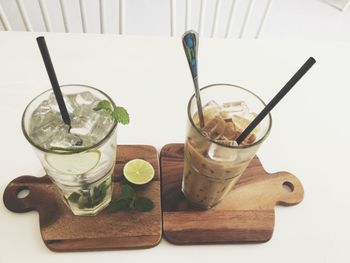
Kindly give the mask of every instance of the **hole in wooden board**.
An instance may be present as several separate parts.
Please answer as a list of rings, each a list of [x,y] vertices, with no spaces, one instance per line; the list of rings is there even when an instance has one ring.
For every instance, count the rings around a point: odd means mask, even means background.
[[[283,183],[283,188],[289,192],[293,192],[294,190],[294,186],[291,182],[287,181]]]
[[[21,188],[23,189],[19,189],[17,192],[17,198],[21,199],[25,198],[30,194],[30,190],[26,188]]]

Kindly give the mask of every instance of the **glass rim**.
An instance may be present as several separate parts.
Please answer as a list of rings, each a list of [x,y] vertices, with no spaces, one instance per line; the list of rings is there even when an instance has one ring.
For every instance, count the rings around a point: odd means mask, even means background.
[[[209,137],[204,135],[198,127],[194,124],[193,119],[191,115],[191,104],[192,102],[195,98],[195,92],[190,98],[187,108],[188,118],[189,119],[192,126],[197,132],[199,134],[206,139],[216,144],[227,148],[234,149],[243,149],[252,147],[261,144],[267,137],[270,132],[272,124],[272,120],[271,113],[268,114],[269,120],[269,125],[266,132],[265,133],[260,139],[256,141],[252,144],[244,145],[242,144],[237,146],[229,145],[219,142]],[[238,85],[225,83],[214,83],[216,84],[211,84],[200,88],[200,91],[206,90],[206,89],[217,86],[222,86],[231,87],[237,88],[249,93],[259,100],[263,105],[265,108],[266,104],[258,95],[257,95],[251,91]]]
[[[101,145],[108,139],[111,137],[114,131],[117,126],[117,122],[114,120],[113,126],[112,126],[107,134],[100,140],[96,143],[91,146],[87,147],[82,147],[80,150],[79,147],[76,151],[72,152],[65,152],[61,150],[50,150],[46,149],[35,143],[34,142],[30,137],[27,132],[25,128],[25,117],[30,106],[33,102],[41,96],[48,92],[53,91],[52,89],[48,89],[33,98],[28,104],[25,109],[22,115],[21,125],[22,131],[25,137],[30,144],[35,148],[43,152],[50,153],[54,154],[67,155],[75,154],[83,152],[96,148]],[[112,104],[113,108],[117,107],[116,106],[113,100],[104,92],[94,87],[88,85],[80,84],[65,84],[59,86],[61,87],[76,86],[80,87],[84,87],[90,89],[92,89],[100,93],[108,99]]]

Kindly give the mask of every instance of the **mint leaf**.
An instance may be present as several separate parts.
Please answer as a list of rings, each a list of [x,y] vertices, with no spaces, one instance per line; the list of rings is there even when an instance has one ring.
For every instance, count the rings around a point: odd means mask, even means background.
[[[108,112],[112,113],[113,111],[113,107],[111,103],[109,101],[105,100],[100,100],[102,101],[99,101],[97,105],[93,110],[98,111],[103,109],[107,111]]]
[[[137,211],[144,212],[150,211],[154,208],[154,204],[153,201],[145,197],[139,197],[135,200],[134,207]]]
[[[119,123],[124,124],[124,125],[129,123],[129,115],[125,108],[121,107],[116,107],[112,113],[113,118]]]
[[[134,189],[129,185],[126,184],[122,185],[121,186],[121,190],[123,199],[124,198],[134,198],[135,194],[135,193]]]
[[[134,190],[138,190],[137,189],[142,187],[144,185],[137,185],[130,182],[124,177],[126,176],[121,176],[120,180],[120,184],[123,185],[128,185],[134,189]]]
[[[122,107],[115,107],[115,109],[113,109],[113,107],[111,103],[107,100],[100,100],[97,105],[93,110],[97,111],[101,110],[105,110],[110,113],[116,122],[119,123],[124,124],[124,125],[129,123],[130,122],[129,115],[126,109]]]
[[[107,190],[108,188],[108,184],[107,186],[106,182],[103,182],[103,183],[96,187],[94,187],[93,195],[92,196],[92,200],[93,206],[95,206],[102,202],[106,195]]]
[[[79,197],[78,202],[78,208],[80,209],[91,208],[93,207],[92,200],[92,199],[89,193],[87,192],[83,192],[81,196]]]
[[[77,203],[80,197],[80,194],[76,192],[73,192],[68,198],[69,201],[75,203]]]
[[[127,179],[123,176],[121,176],[120,181],[121,185],[125,185],[128,184],[129,186],[129,183]]]
[[[154,208],[154,204],[153,201],[145,197],[137,197],[135,191],[134,186],[129,184],[129,182],[123,177],[120,178],[121,195],[118,199],[112,200],[107,208],[108,212],[127,211],[132,210],[136,210],[140,212],[145,212],[150,211]]]
[[[118,199],[110,202],[107,208],[107,211],[111,213],[113,212],[122,211],[129,211],[131,208],[131,203],[134,201],[131,199]]]

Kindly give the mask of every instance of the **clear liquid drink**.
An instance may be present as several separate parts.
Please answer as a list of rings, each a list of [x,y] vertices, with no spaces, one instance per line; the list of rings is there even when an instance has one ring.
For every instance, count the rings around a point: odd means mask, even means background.
[[[61,193],[65,202],[75,215],[95,215],[109,204],[112,194],[112,179],[116,156],[116,123],[109,112],[103,110],[97,111],[93,110],[100,100],[107,100],[115,107],[114,103],[111,98],[101,91],[94,88],[82,85],[66,85],[61,87],[64,98],[71,120],[71,130],[62,120],[57,103],[52,90],[46,91],[32,100],[25,110],[22,120],[22,127],[24,135],[33,146],[47,174]]]

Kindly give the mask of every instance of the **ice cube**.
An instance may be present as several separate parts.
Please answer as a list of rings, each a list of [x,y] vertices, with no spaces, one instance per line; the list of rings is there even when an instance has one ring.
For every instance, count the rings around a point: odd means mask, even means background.
[[[52,134],[52,137],[49,142],[49,147],[69,148],[71,147],[82,146],[82,142],[84,145],[87,143],[78,136],[76,134],[70,133],[65,129],[58,129],[58,131]]]
[[[249,109],[245,101],[240,101],[236,102],[227,102],[222,104],[220,115],[221,113],[221,115],[224,119],[231,118],[236,115],[243,116],[247,115],[249,113]]]
[[[99,100],[99,99],[90,92],[88,91],[80,93],[79,92],[76,96],[76,102],[80,105],[89,105],[93,104]]]
[[[102,139],[109,131],[113,125],[114,121],[110,114],[111,113],[109,113],[105,111],[98,111],[93,117],[89,123],[90,127],[88,127],[89,130],[88,135],[93,138],[97,140]]]
[[[55,98],[52,93],[47,100],[43,101],[33,113],[29,130],[29,135],[35,143],[47,149],[54,147],[59,147],[63,148],[68,147],[84,146],[88,147],[96,143],[104,137],[109,131],[113,124],[113,119],[109,113],[105,111],[94,111],[93,108],[99,99],[90,92],[83,92],[83,93],[64,95],[65,102],[71,119],[72,128],[69,132],[68,126],[63,121]]]
[[[113,124],[113,120],[109,112],[103,110],[97,111],[92,110],[99,99],[89,92],[84,92],[77,94],[74,98],[75,107],[72,116],[72,128],[71,132],[80,135],[90,136],[92,140],[96,141],[102,138],[106,135]]]
[[[217,108],[219,109],[221,108],[219,104],[215,101],[214,100],[210,100],[210,101],[206,103],[203,107],[205,109]]]
[[[219,116],[215,116],[215,117],[211,119],[207,122],[206,123],[203,129],[202,129],[204,133],[208,135],[210,138],[215,139],[220,138],[223,134],[225,130],[225,121]]]
[[[213,159],[211,160],[227,162],[229,161],[231,162],[236,160],[238,155],[236,149],[234,149],[220,145],[213,143],[209,146],[208,153],[209,158]]]
[[[84,106],[88,106],[89,107],[85,107],[91,109],[91,105],[96,104],[99,99],[90,92],[88,91],[84,91],[86,92],[64,95],[64,99],[67,106],[68,111],[71,112],[75,111],[78,109],[84,109],[84,107]]]
[[[83,138],[84,146],[89,146],[95,143],[100,140],[105,136],[106,136],[112,126],[114,122],[112,117],[110,113],[102,110],[100,111],[95,111],[90,107],[92,106],[82,105],[74,111],[72,121],[72,127],[71,132]]]
[[[253,113],[249,113],[249,116],[250,114],[252,118],[251,119],[247,119],[247,118],[236,115],[232,117],[232,120],[236,127],[236,130],[240,132],[241,134],[244,131],[255,117],[255,114],[253,117]],[[257,127],[253,129],[252,133],[258,133],[259,131],[259,126],[257,126]]]
[[[54,112],[50,109],[43,109],[41,108],[35,111],[34,111],[31,118],[30,127],[29,126],[30,131],[33,131],[37,129],[37,127],[42,127],[46,125],[54,120],[61,118],[61,117],[58,112]]]
[[[76,94],[69,94],[67,95],[63,94],[64,99],[68,112],[71,113],[73,112],[75,108],[79,106],[78,104],[77,106],[76,99]]]
[[[219,115],[221,110],[221,109],[220,105],[213,100],[211,100],[203,106],[203,111],[204,119],[205,121],[209,121],[217,115]]]
[[[228,121],[226,122],[225,123],[225,128],[224,132],[222,136],[226,139],[230,141],[231,141],[235,140],[238,136],[235,125],[234,124],[232,121]]]
[[[36,123],[32,121],[32,125],[30,129],[30,136],[33,141],[42,146],[43,146],[45,149],[48,143],[47,142],[51,140],[53,135],[54,134],[61,128],[62,124],[62,123],[58,121],[58,117],[54,118],[47,118],[40,122],[36,122]]]
[[[254,143],[256,139],[256,135],[253,133],[252,133],[246,138],[245,138],[243,142],[242,143],[242,144],[247,145],[253,144]]]
[[[71,129],[72,127],[71,131],[76,130],[81,128],[85,128],[90,120],[89,116],[83,115],[79,115],[73,114],[75,115],[71,116]]]

